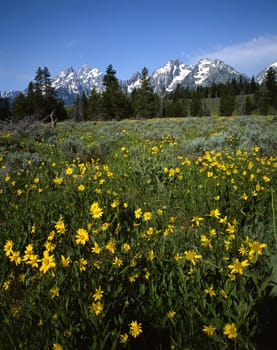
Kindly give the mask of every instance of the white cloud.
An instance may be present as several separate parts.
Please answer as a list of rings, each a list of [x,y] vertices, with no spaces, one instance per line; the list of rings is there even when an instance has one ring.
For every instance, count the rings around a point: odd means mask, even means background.
[[[234,45],[218,48],[205,53],[194,57],[194,60],[197,61],[201,58],[206,57],[214,59],[217,58],[232,66],[240,72],[248,74],[250,76],[255,75],[263,69],[272,63],[277,61],[277,36],[262,36],[260,37],[254,38],[246,42],[240,43]]]

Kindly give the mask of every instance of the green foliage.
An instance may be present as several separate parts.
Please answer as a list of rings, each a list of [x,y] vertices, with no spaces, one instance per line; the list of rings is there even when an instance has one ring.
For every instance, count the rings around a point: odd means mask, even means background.
[[[108,65],[107,69],[103,79],[103,83],[105,87],[105,90],[102,95],[102,111],[103,115],[106,120],[110,120],[114,119],[119,120],[125,117],[127,103],[126,98],[121,89],[117,78],[116,77],[116,71],[114,70],[112,65]]]
[[[135,118],[152,118],[157,116],[159,107],[157,98],[154,93],[153,87],[151,85],[150,78],[148,75],[148,71],[145,66],[142,70],[140,82],[141,86],[140,88],[134,90],[131,95],[131,99]]]
[[[6,132],[0,134],[0,194],[1,226],[0,249],[1,266],[0,287],[0,343],[3,349],[130,349],[255,349],[261,325],[258,306],[264,305],[267,290],[275,278],[276,234],[274,189],[276,185],[276,148],[264,146],[261,134],[267,134],[267,145],[274,141],[274,134],[269,132],[275,127],[276,119],[269,117],[209,118],[202,118],[168,119],[112,122],[59,123],[54,131],[41,125],[35,133]],[[241,142],[249,146],[242,149]]]
[[[4,98],[0,96],[0,120],[7,120],[10,115],[10,107],[9,100],[8,98]]]
[[[234,89],[231,85],[229,88],[225,87],[220,97],[220,104],[219,109],[221,117],[222,116],[231,116],[235,108],[235,94]]]
[[[18,121],[28,116],[35,116],[37,120],[46,120],[50,121],[49,116],[51,112],[55,111],[55,118],[60,121],[67,119],[67,113],[64,107],[64,103],[57,98],[54,88],[51,85],[51,76],[49,71],[47,67],[43,68],[39,67],[36,72],[35,76],[34,81],[29,83],[28,87],[27,96],[21,93],[16,97],[14,102],[12,106],[12,121]]]

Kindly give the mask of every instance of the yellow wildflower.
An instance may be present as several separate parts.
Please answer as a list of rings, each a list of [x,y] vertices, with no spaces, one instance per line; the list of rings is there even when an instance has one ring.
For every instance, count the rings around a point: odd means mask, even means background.
[[[95,288],[95,292],[92,296],[95,302],[96,301],[100,301],[102,299],[104,292],[101,288],[101,285],[99,288]]]
[[[49,292],[50,292],[51,296],[52,299],[59,296],[59,291],[61,290],[57,287],[52,287],[54,288],[51,288]]]
[[[219,219],[221,214],[219,210],[220,209],[215,209],[210,211],[210,215],[211,217],[215,217],[215,218]]]
[[[111,254],[114,254],[115,252],[116,247],[116,243],[114,241],[110,240],[111,241],[108,241],[105,247]]]
[[[216,296],[216,294],[214,290],[213,286],[208,287],[210,288],[205,289],[205,292],[207,295],[208,293],[211,298],[215,296]]]
[[[265,182],[269,182],[272,180],[267,176],[266,175],[262,177],[263,181]]]
[[[127,343],[128,341],[128,334],[126,333],[122,334],[120,336],[120,343],[123,344]]]
[[[11,282],[10,280],[7,280],[3,282],[2,290],[3,289],[5,291],[7,291],[9,289]]]
[[[108,229],[109,225],[108,223],[103,223],[101,227],[102,231],[106,231]]]
[[[207,238],[207,236],[205,235],[201,235],[201,245],[205,247],[207,247],[211,249],[212,249],[212,246],[211,239]]]
[[[88,240],[89,240],[89,236],[87,231],[85,229],[81,228],[80,227],[77,231],[77,233],[75,237],[75,239],[76,243],[81,245],[85,245]]]
[[[138,219],[142,217],[142,210],[143,209],[139,208],[135,210],[135,218]]]
[[[88,263],[88,261],[86,259],[82,258],[79,260],[79,268],[80,272],[82,272],[86,270],[86,266]]]
[[[53,181],[56,185],[60,185],[63,181],[64,179],[61,177],[55,177],[53,180]]]
[[[189,250],[184,252],[186,259],[186,260],[190,261],[193,265],[196,265],[196,261],[197,259],[201,259],[202,257],[202,256],[198,254],[193,250]]]
[[[235,263],[233,264],[228,265],[228,268],[231,269],[231,274],[240,273],[238,274],[243,275],[243,268],[244,268],[248,266],[249,266],[249,264],[248,260],[245,260],[241,262],[237,259],[235,259]]]
[[[247,254],[247,250],[245,246],[242,244],[241,244],[240,248],[238,250],[241,256],[245,256]]]
[[[225,224],[226,226],[228,218],[226,215],[224,218],[220,218],[219,221],[221,223]]]
[[[13,244],[14,244],[12,240],[7,240],[4,246],[4,251],[7,257],[8,256],[13,252]]]
[[[97,242],[94,242],[94,247],[91,248],[91,252],[95,253],[96,254],[100,254],[101,250],[102,250],[100,246],[99,246]]]
[[[121,267],[123,264],[123,260],[117,257],[115,257],[113,263],[113,265],[118,265],[116,266]]]
[[[200,217],[193,217],[191,220],[192,226],[194,227],[198,227],[200,226],[200,222],[204,220],[204,218]]]
[[[128,277],[128,278],[131,283],[134,283],[139,276],[138,274],[135,274]]]
[[[54,251],[55,247],[56,247],[56,245],[51,243],[52,242],[47,241],[44,245],[46,250],[50,252]]]
[[[61,346],[59,343],[54,343],[52,349],[53,350],[63,350],[62,344]]]
[[[70,257],[66,257],[65,259],[64,255],[61,255],[61,262],[63,267],[68,267],[70,263]]]
[[[145,273],[144,278],[147,280],[149,280],[150,276],[150,272],[146,269],[145,268]]]
[[[78,191],[80,191],[81,192],[85,190],[85,186],[82,184],[81,183],[78,187]]]
[[[90,311],[96,315],[97,317],[103,310],[103,304],[99,301],[97,302],[93,303],[95,302],[93,302],[90,307]]]
[[[145,221],[150,221],[152,217],[152,216],[151,212],[145,212],[143,215],[144,222]]]
[[[213,335],[215,332],[216,328],[214,326],[210,325],[206,326],[204,326],[202,330],[203,332],[209,336],[213,336]]]
[[[50,268],[54,268],[56,265],[54,255],[49,255],[49,251],[45,250],[43,253],[43,257],[41,261],[41,265],[40,270],[41,272],[46,273]]]
[[[9,258],[11,262],[13,261],[16,265],[16,266],[20,264],[22,259],[21,259],[20,255],[20,251],[12,251],[12,252],[9,257]]]
[[[234,323],[229,324],[229,323],[224,326],[224,335],[226,335],[229,339],[233,339],[237,338],[237,329]]]
[[[102,217],[103,213],[103,211],[99,206],[98,202],[93,202],[90,207],[90,212],[92,216],[94,219],[98,219]]]
[[[64,222],[62,218],[60,218],[57,222],[55,226],[57,232],[63,234],[64,234],[66,230]]]
[[[23,258],[23,261],[28,261],[30,256],[33,254],[33,246],[32,244],[28,244],[25,249],[24,254],[25,254]]]
[[[248,242],[249,247],[250,249],[249,253],[249,257],[251,260],[253,259],[255,255],[262,255],[263,251],[267,246],[265,243],[261,243],[257,241],[252,241],[254,242]]]
[[[150,250],[148,254],[148,260],[152,261],[155,257],[155,254],[153,250]]]
[[[141,323],[137,323],[137,321],[133,321],[129,324],[130,328],[130,331],[132,336],[135,338],[142,333],[142,327]]]
[[[41,260],[37,257],[39,256],[35,254],[31,254],[28,258],[28,261],[25,263],[31,265],[31,267],[36,268],[38,268],[38,264]]]
[[[128,252],[131,248],[131,247],[128,243],[124,243],[122,247],[123,251]]]
[[[66,175],[71,175],[73,173],[73,169],[70,167],[69,166],[66,170]]]
[[[168,310],[167,316],[169,319],[173,319],[175,317],[176,313],[175,311],[171,310],[169,312]]]

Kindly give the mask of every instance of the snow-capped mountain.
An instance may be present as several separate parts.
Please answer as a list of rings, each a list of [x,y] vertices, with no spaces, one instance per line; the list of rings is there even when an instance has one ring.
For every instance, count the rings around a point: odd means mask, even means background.
[[[96,68],[92,68],[88,65],[84,65],[76,71],[71,67],[63,71],[54,77],[52,81],[52,85],[55,89],[59,97],[63,99],[68,104],[75,99],[76,95],[84,93],[88,96],[94,86],[99,91],[103,91],[103,73]]]
[[[163,66],[155,70],[150,77],[150,80],[155,92],[160,94],[163,90],[172,91],[179,85],[186,87],[194,88],[200,85],[205,86],[211,85],[213,83],[225,83],[229,80],[233,79],[239,79],[241,74],[232,67],[219,60],[215,60],[203,58],[194,66],[185,64],[178,60],[172,60],[168,62]],[[134,87],[139,87],[140,85],[139,80],[141,76],[137,75],[135,76],[136,80],[132,77],[130,86],[128,84],[128,92],[131,92]]]
[[[234,79],[239,79],[241,74],[232,67],[226,64],[222,61],[217,59],[211,60],[213,59],[203,58],[195,65],[190,73],[186,78],[182,85],[191,87],[200,86],[208,86],[214,83],[225,83],[229,80]]]
[[[225,83],[229,80],[234,79],[239,79],[241,74],[232,67],[217,59],[201,58],[197,64],[193,65],[188,65],[183,63],[179,60],[171,60],[164,65],[154,70],[150,76],[150,80],[155,92],[160,94],[164,91],[173,91],[179,84],[184,87],[194,88],[198,86],[208,86],[214,83]],[[76,70],[71,67],[61,72],[53,78],[52,85],[56,90],[58,97],[64,100],[65,104],[69,105],[74,103],[77,95],[84,93],[88,96],[93,88],[101,92],[104,90],[103,81],[104,74],[98,68],[92,68],[88,65],[85,65]],[[130,93],[135,89],[140,87],[141,73],[135,72],[129,80],[118,80],[125,93]],[[265,76],[268,67],[256,76],[257,82],[261,83]],[[277,61],[269,66],[273,66],[277,73]]]
[[[256,75],[255,80],[260,84],[262,83],[265,78],[267,71],[270,67],[274,68],[274,69],[276,72],[277,75],[277,61],[273,63],[267,67],[258,74]]]
[[[178,84],[182,84],[187,76],[193,70],[193,66],[185,64],[178,60],[171,60],[161,67],[155,70],[151,76],[150,80],[154,88],[155,92],[160,93],[165,89],[167,91],[173,91]]]
[[[135,89],[140,87],[141,86],[140,81],[142,74],[138,72],[135,72],[129,80],[124,81],[120,81],[120,83],[124,91],[130,93]]]

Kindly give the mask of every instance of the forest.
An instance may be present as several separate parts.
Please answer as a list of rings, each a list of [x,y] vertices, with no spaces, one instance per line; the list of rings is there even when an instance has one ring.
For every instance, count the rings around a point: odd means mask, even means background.
[[[210,86],[199,86],[193,89],[178,85],[174,91],[164,91],[160,94],[155,93],[146,67],[142,68],[140,86],[129,93],[124,92],[116,75],[116,71],[111,64],[107,68],[103,79],[104,91],[100,92],[93,88],[89,96],[83,94],[76,96],[75,103],[71,106],[65,106],[64,102],[58,96],[56,91],[51,85],[51,75],[47,67],[37,69],[34,80],[29,83],[26,93],[21,92],[11,104],[8,98],[0,97],[0,120],[11,120],[15,122],[26,117],[33,117],[37,120],[47,121],[52,111],[55,111],[56,118],[60,121],[70,118],[76,121],[102,120],[143,119],[159,117],[196,117],[217,115],[221,116],[244,115],[265,115],[277,113],[277,90],[276,71],[270,67],[262,84],[256,82],[253,76],[251,80],[241,75],[238,80],[234,79],[226,83],[214,84]]]

